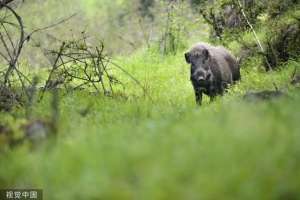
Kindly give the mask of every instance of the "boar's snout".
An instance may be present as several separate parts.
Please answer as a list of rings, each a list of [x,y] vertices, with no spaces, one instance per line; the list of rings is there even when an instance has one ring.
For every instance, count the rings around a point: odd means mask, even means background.
[[[196,81],[200,83],[201,85],[201,83],[205,83],[206,79],[202,76],[198,76],[200,77],[197,77]]]
[[[191,80],[194,82],[198,83],[203,82],[201,83],[205,82],[205,78],[204,75],[194,74],[192,75],[191,76]]]
[[[205,72],[201,70],[202,71],[197,71],[191,75],[191,80],[195,83],[202,85],[206,83],[208,80],[209,82],[209,80],[211,76],[211,74],[207,72]]]

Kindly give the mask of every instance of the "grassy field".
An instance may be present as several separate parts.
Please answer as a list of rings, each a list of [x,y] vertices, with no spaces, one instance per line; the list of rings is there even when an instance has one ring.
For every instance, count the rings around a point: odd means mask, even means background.
[[[173,199],[285,199],[300,199],[300,194],[300,133],[299,129],[300,109],[299,105],[300,97],[299,91],[289,85],[290,77],[295,66],[299,66],[299,62],[290,61],[284,69],[268,73],[261,72],[260,66],[252,67],[251,63],[242,69],[242,81],[230,89],[229,92],[212,103],[206,97],[203,107],[195,106],[193,91],[189,78],[189,67],[185,63],[182,51],[174,56],[163,57],[145,50],[126,58],[122,57],[116,58],[117,62],[137,78],[145,88],[146,94],[130,79],[125,75],[120,78],[126,86],[115,99],[85,92],[75,92],[61,98],[60,107],[59,134],[56,142],[50,141],[32,147],[29,143],[12,149],[6,149],[4,154],[0,154],[0,188],[40,188],[44,190],[44,199]],[[274,90],[274,83],[287,93],[287,97],[272,101],[262,102],[246,102],[242,97],[246,91],[267,89]],[[17,108],[12,116],[0,112],[1,121],[10,124],[17,130],[22,126],[24,110]],[[50,102],[46,100],[34,107],[34,115],[38,118],[45,118],[51,114]],[[89,112],[83,117],[82,112],[88,108]]]

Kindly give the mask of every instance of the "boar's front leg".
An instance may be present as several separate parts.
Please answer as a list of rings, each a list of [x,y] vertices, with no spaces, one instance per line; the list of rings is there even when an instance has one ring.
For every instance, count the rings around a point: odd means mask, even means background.
[[[199,105],[203,104],[202,103],[202,92],[198,90],[195,90],[196,103]]]
[[[216,88],[212,85],[210,85],[209,90],[208,96],[210,97],[210,103],[212,103],[215,99],[217,95],[217,93]]]
[[[217,95],[211,95],[210,98],[210,103],[211,103],[215,100],[216,96]]]

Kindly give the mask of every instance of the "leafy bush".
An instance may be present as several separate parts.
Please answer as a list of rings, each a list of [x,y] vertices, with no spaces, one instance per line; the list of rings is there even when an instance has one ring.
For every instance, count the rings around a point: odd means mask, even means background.
[[[267,55],[267,59],[273,68],[274,68],[281,64],[282,63],[287,61],[292,58],[297,58],[300,54],[300,20],[295,20],[294,22],[290,22],[286,24],[280,25],[280,27],[276,29],[276,32],[270,33],[268,34],[269,36],[267,44],[267,49],[266,51]]]

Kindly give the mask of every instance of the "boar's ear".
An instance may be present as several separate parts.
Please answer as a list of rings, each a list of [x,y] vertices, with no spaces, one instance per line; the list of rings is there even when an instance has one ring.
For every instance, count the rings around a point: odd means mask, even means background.
[[[188,52],[184,54],[185,56],[185,58],[186,62],[190,64],[190,53]]]
[[[205,60],[206,60],[210,57],[210,53],[209,53],[208,49],[203,49],[203,55]]]

